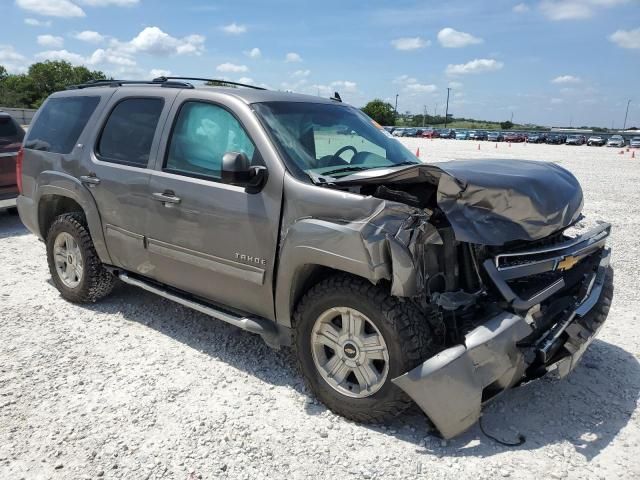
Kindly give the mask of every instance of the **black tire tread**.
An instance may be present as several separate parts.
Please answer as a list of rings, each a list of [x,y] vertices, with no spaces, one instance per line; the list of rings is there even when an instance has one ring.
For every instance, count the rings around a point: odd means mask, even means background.
[[[52,223],[47,234],[47,253],[49,268],[53,281],[63,297],[73,302],[82,303],[93,303],[108,295],[112,290],[116,281],[116,277],[104,268],[97,254],[87,226],[84,214],[80,212],[72,212],[59,215]],[[59,279],[51,253],[56,234],[63,230],[74,233],[84,258],[85,272],[85,281],[81,284],[81,288],[77,290],[72,290],[63,285]]]

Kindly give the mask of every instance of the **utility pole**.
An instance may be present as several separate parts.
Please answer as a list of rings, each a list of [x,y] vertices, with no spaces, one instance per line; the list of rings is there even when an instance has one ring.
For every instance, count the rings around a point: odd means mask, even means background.
[[[445,119],[444,128],[446,128],[448,119],[448,111],[449,97],[451,88],[449,87],[447,87],[447,99],[446,104]]]
[[[397,108],[398,98],[399,94],[396,94],[395,97],[395,104],[394,111],[397,117]]]
[[[631,100],[632,99],[629,99],[627,105],[626,110],[625,117],[623,125],[623,129],[621,130],[625,131],[626,130],[626,126],[628,114],[629,107]]]
[[[426,105],[424,105],[424,109],[423,118],[422,127],[425,127],[426,117],[427,113],[427,109]]]
[[[437,104],[436,102],[434,112],[434,117],[437,117],[438,106],[438,102]]]

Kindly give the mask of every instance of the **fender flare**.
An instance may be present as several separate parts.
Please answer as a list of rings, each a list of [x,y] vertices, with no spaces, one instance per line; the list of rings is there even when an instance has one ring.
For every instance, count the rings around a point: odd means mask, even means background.
[[[91,237],[97,254],[101,261],[106,264],[112,263],[107,247],[103,231],[100,214],[94,199],[90,192],[87,189],[78,179],[63,172],[50,171],[44,171],[37,177],[37,185],[34,195],[34,203],[36,207],[38,226],[39,230],[41,225],[40,210],[40,205],[43,198],[48,195],[58,196],[70,198],[80,205],[84,212]],[[42,239],[47,232],[40,232],[40,236]]]

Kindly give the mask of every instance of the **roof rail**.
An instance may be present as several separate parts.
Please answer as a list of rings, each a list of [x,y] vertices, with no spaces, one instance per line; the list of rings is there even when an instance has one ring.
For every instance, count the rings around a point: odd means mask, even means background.
[[[91,80],[83,84],[71,85],[66,87],[68,90],[73,89],[81,89],[95,87],[119,87],[125,85],[157,85],[168,88],[187,88],[191,89],[195,87],[188,82],[170,81],[166,79],[162,81],[160,77],[151,81],[143,80],[118,80],[114,79],[108,80]]]
[[[154,78],[153,82],[157,82],[159,83],[176,80],[202,81],[205,82],[213,82],[225,85],[237,86],[259,90],[266,90],[266,88],[261,87],[242,83],[219,79],[202,78],[194,77],[165,76]]]

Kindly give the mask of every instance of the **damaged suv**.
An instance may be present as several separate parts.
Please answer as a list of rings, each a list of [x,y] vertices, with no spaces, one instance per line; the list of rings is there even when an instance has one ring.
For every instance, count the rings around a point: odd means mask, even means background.
[[[24,142],[19,168],[22,174],[18,208],[24,224],[44,241],[52,280],[64,298],[76,302],[94,302],[108,294],[118,279],[260,335],[271,347],[292,346],[309,388],[332,410],[351,419],[366,422],[387,420],[416,402],[446,439],[461,433],[477,421],[483,404],[504,390],[554,371],[562,377],[572,370],[605,321],[612,297],[612,275],[606,242],[611,226],[604,224],[576,236],[569,231],[581,218],[583,194],[574,176],[554,163],[522,161],[457,161],[425,165],[361,111],[339,101],[236,85],[194,88],[195,78],[161,78],[148,82],[105,81],[82,85],[52,95],[39,110]]]

